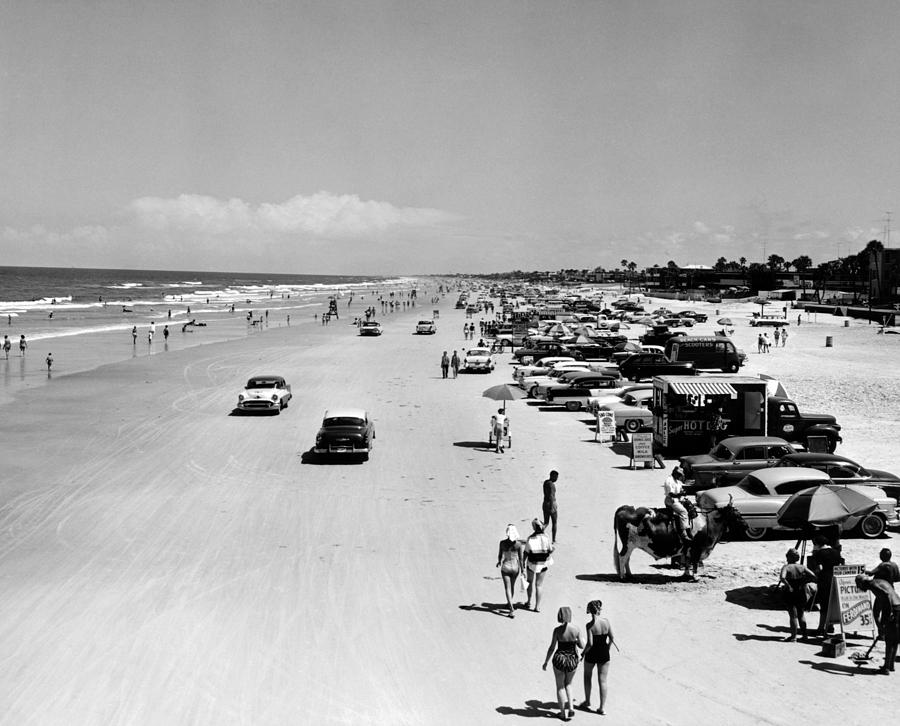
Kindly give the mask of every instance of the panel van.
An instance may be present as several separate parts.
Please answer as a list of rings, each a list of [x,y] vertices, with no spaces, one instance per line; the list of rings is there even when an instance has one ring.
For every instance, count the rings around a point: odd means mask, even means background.
[[[665,354],[667,359],[673,362],[692,362],[696,369],[714,369],[726,372],[737,372],[742,364],[742,359],[733,342],[724,336],[676,336],[665,342]]]

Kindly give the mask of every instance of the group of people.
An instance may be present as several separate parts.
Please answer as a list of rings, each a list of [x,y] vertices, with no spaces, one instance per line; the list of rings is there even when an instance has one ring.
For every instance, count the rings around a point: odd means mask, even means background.
[[[782,330],[778,328],[776,328],[773,334],[774,340],[774,344],[770,341],[767,333],[760,333],[758,336],[758,353],[768,353],[772,347],[785,347],[789,335],[787,329]]]
[[[8,360],[10,351],[12,347],[12,343],[8,335],[4,335],[2,346],[2,349],[6,360]],[[20,356],[24,357],[27,348],[27,344],[25,334],[20,334],[19,344]]]
[[[799,632],[800,640],[807,640],[809,635],[805,615],[817,603],[820,609],[816,635],[824,637],[831,631],[829,616],[834,567],[845,564],[838,547],[833,546],[823,534],[815,535],[813,553],[809,560],[809,566],[802,564],[799,552],[793,547],[785,555],[786,562],[780,572],[779,585],[789,617],[790,633],[784,640],[790,642],[797,641]],[[879,555],[880,563],[870,570],[856,576],[855,583],[860,590],[871,592],[874,597],[873,615],[878,635],[885,643],[885,661],[879,672],[886,674],[893,672],[900,636],[900,597],[893,584],[900,581],[900,567],[893,561],[891,549],[882,548]]]
[[[559,607],[557,618],[560,625],[554,630],[543,666],[545,671],[552,661],[561,719],[568,720],[574,715],[571,685],[580,662],[584,662],[584,682],[585,698],[579,707],[586,710],[591,708],[593,672],[596,666],[599,689],[599,714],[605,713],[610,646],[614,643],[612,629],[607,619],[601,617],[602,602],[594,599],[586,608],[592,620],[586,624],[586,640],[582,639],[579,629],[571,623],[572,613],[569,607]],[[556,548],[558,517],[556,490],[559,473],[553,469],[543,483],[542,518],[534,518],[531,523],[532,534],[523,541],[514,523],[507,525],[505,536],[499,543],[496,567],[500,569],[509,618],[514,618],[516,609],[515,596],[517,582],[526,590],[526,601],[519,606],[534,612],[540,612],[545,577],[554,563],[552,555]],[[547,526],[551,527],[552,536],[547,533]]]
[[[445,350],[442,355],[440,364],[442,372],[442,378],[447,379],[451,370],[452,370],[453,378],[457,378],[460,369],[461,361],[457,351],[453,350],[452,356],[448,356],[448,352]]]

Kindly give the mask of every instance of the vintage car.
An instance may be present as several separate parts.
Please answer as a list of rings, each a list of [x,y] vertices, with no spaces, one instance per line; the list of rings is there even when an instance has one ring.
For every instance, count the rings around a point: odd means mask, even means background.
[[[436,334],[436,326],[434,320],[421,320],[417,322],[415,333],[418,334]]]
[[[525,378],[531,376],[542,376],[547,375],[556,363],[567,362],[576,362],[575,359],[569,356],[543,358],[539,363],[530,365],[520,365],[515,367],[513,374],[514,381],[521,386],[521,381]]]
[[[368,456],[373,447],[375,436],[374,425],[366,411],[362,409],[349,408],[327,410],[324,415],[322,425],[317,434],[313,452],[322,455],[332,454],[341,455],[361,455]]]
[[[549,405],[564,405],[568,411],[576,411],[583,408],[586,401],[600,389],[606,388],[612,389],[618,385],[619,381],[618,377],[600,374],[586,374],[572,379],[567,383],[549,387],[543,394],[544,401]]]
[[[286,383],[284,377],[272,375],[263,375],[250,378],[245,387],[238,395],[237,409],[241,411],[265,411],[279,413],[282,409],[287,407],[292,395],[290,385]]]
[[[692,362],[676,362],[670,361],[662,354],[641,352],[633,354],[619,364],[619,369],[622,377],[637,381],[652,378],[659,375],[693,375],[697,372]]]
[[[596,414],[600,407],[614,403],[619,403],[626,394],[638,391],[652,391],[653,387],[652,383],[642,383],[622,386],[614,389],[598,391],[596,395],[592,396],[585,404],[585,408],[590,412]]]
[[[620,401],[602,405],[599,410],[613,411],[615,416],[615,424],[617,429],[622,429],[630,433],[635,433],[645,426],[653,426],[653,413],[648,408],[653,399],[653,388],[648,390],[636,391],[625,394]]]
[[[530,397],[535,398],[541,397],[541,390],[549,386],[564,382],[574,374],[591,372],[589,364],[582,362],[554,364],[546,374],[529,376],[522,378],[519,385]]]
[[[604,379],[602,383],[594,388],[606,388],[610,387],[606,379],[612,378],[618,386],[618,371],[597,367],[584,369],[572,368],[567,368],[554,377],[549,377],[529,387],[529,395],[535,398],[546,399],[549,390],[567,386],[577,381],[587,388],[590,380],[599,379]]]
[[[774,467],[783,456],[798,452],[793,446],[782,438],[765,436],[736,436],[723,439],[707,454],[688,455],[680,457],[680,465],[684,472],[686,481],[685,490],[690,493],[715,486],[735,483],[752,471],[768,467]]]
[[[838,484],[825,473],[817,470],[795,467],[777,467],[759,470],[748,475],[735,485],[701,491],[697,496],[698,506],[703,509],[713,509],[725,506],[730,502],[740,514],[744,523],[746,536],[751,539],[761,539],[771,530],[786,530],[777,522],[777,513],[790,496],[799,491],[825,484]],[[877,502],[877,508],[868,515],[851,517],[840,524],[843,532],[854,531],[867,538],[880,537],[888,526],[894,527],[900,525],[897,510],[897,500],[888,496],[879,488],[855,485],[847,485]]]
[[[838,483],[880,487],[889,496],[900,499],[900,477],[887,471],[865,468],[847,457],[828,453],[802,452],[784,456],[778,463],[777,467],[801,467],[817,469],[824,472]]]
[[[485,348],[473,348],[465,351],[462,361],[460,370],[463,372],[478,372],[489,373],[494,369],[495,365],[493,358],[489,349]]]
[[[751,327],[767,326],[779,328],[790,325],[789,324],[785,317],[763,316],[753,316],[749,322]]]
[[[359,335],[364,336],[380,336],[383,332],[380,324],[376,321],[363,321],[359,327]]]

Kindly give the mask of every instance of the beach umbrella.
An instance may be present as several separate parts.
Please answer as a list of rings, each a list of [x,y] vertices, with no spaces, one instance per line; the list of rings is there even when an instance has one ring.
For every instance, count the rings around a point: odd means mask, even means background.
[[[487,389],[482,393],[482,397],[497,401],[502,401],[505,412],[506,401],[516,400],[524,398],[527,396],[526,392],[516,386],[509,384],[498,384]]]
[[[719,319],[718,318],[717,322],[719,325],[728,326],[733,326],[733,323],[731,319],[726,317],[724,317]]]
[[[795,529],[839,523],[851,517],[866,515],[876,509],[878,503],[867,495],[847,486],[831,484],[825,484],[801,490],[790,496],[777,513],[776,517],[779,524],[786,527]]]

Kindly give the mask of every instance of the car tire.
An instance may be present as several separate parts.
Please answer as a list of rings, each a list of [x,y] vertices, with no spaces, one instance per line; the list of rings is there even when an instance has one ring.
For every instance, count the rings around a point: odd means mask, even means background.
[[[727,367],[727,372],[732,373],[737,373],[739,369],[739,365],[735,363],[732,363],[731,365]]]
[[[634,433],[638,432],[642,425],[642,421],[635,419],[630,419],[625,421],[624,428],[626,432],[630,433]]]
[[[865,516],[859,523],[856,528],[860,535],[864,538],[869,539],[873,539],[881,537],[886,528],[885,520],[878,514],[872,513]]]
[[[535,385],[529,390],[528,395],[531,398],[537,398],[538,396],[537,395],[538,387],[539,386]]]
[[[768,533],[768,528],[762,527],[745,526],[744,531],[745,536],[750,540],[756,541],[764,539]]]
[[[581,403],[577,401],[567,401],[565,404],[565,408],[569,411],[577,411],[581,409]]]

